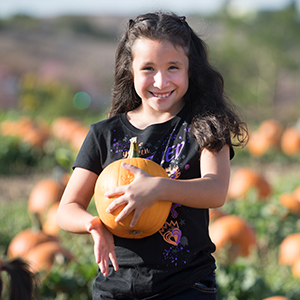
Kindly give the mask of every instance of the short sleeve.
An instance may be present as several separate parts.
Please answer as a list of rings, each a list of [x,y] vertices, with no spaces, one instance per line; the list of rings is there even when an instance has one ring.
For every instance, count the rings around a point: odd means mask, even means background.
[[[100,161],[101,154],[100,151],[99,142],[97,138],[96,137],[93,125],[92,125],[83,143],[74,163],[72,167],[74,169],[77,167],[83,168],[93,172],[97,174],[98,175],[101,173],[102,169]]]

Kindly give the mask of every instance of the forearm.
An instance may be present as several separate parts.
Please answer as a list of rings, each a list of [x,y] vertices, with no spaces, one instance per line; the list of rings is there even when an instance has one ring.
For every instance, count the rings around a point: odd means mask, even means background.
[[[211,175],[203,178],[188,180],[183,180],[161,179],[157,187],[160,192],[158,193],[157,197],[161,200],[169,201],[191,207],[198,208],[214,208],[222,206],[225,202],[227,193],[228,185],[219,180]]]
[[[61,202],[59,209],[57,213],[57,220],[60,227],[65,230],[74,233],[88,233],[86,226],[95,216],[92,215],[83,208],[83,207],[76,203],[72,203],[62,204]]]
[[[230,173],[229,146],[225,145],[218,153],[207,151],[209,150],[204,149],[201,154],[201,164],[200,162],[202,178],[197,178],[189,180],[181,180],[161,179],[159,182],[158,190],[163,200],[171,201],[177,203],[187,206],[198,208],[213,208],[222,206],[225,202],[229,183]]]
[[[86,211],[94,192],[94,186],[98,176],[91,172],[80,168],[76,168],[73,173],[65,190],[61,200],[57,214],[58,225],[65,230],[76,233],[84,233],[88,231],[86,225],[95,217]]]

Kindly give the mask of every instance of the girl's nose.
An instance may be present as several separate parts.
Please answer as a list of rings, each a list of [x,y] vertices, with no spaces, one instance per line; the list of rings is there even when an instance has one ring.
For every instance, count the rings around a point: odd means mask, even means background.
[[[169,80],[167,76],[162,72],[157,72],[154,77],[154,81],[153,86],[159,89],[163,89],[165,87],[169,85]]]

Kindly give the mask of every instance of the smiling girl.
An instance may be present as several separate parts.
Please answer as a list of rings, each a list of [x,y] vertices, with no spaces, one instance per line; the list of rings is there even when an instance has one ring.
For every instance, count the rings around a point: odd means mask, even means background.
[[[73,167],[74,171],[63,196],[58,213],[59,225],[66,230],[77,233],[89,232],[93,236],[96,261],[99,265],[99,273],[93,287],[93,299],[217,299],[217,287],[214,276],[215,261],[212,255],[215,249],[208,232],[209,218],[208,209],[222,206],[225,201],[230,177],[230,160],[234,155],[233,146],[242,146],[247,136],[246,127],[240,120],[225,96],[223,78],[208,62],[206,45],[194,32],[183,17],[162,13],[148,13],[129,21],[128,27],[119,44],[116,55],[115,80],[112,103],[108,119],[92,125]],[[123,164],[124,168],[133,173],[135,178],[129,185],[117,187],[104,195],[109,198],[117,197],[108,208],[109,213],[121,205],[126,205],[114,221],[119,222],[133,211],[132,226],[134,226],[144,210],[159,200],[169,201],[173,203],[168,219],[159,232],[142,239],[126,239],[113,236],[105,227],[99,218],[89,214],[86,210],[91,199],[98,176],[107,165],[123,156],[129,149],[129,141],[133,136],[138,138],[141,156],[157,162],[168,172],[170,178],[152,177],[142,170],[131,165]]]

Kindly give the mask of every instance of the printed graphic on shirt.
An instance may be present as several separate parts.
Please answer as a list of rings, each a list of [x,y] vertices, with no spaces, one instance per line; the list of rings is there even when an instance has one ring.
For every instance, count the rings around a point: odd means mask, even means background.
[[[188,133],[190,129],[187,123],[183,123],[179,132],[175,132],[174,128],[169,135],[165,136],[163,140],[158,139],[153,145],[150,141],[139,140],[139,145],[140,157],[153,160],[158,163],[164,168],[171,179],[179,179],[182,173],[190,168],[187,157],[190,143]],[[183,235],[182,227],[183,229],[185,226],[185,220],[180,219],[180,214],[179,214],[181,205],[174,203],[171,209],[170,214],[168,219],[159,232],[165,244],[164,250],[160,259],[162,264],[166,266],[177,266],[178,263],[181,264],[186,262],[193,254],[188,250],[189,242],[187,237]],[[120,139],[114,138],[112,146],[111,153],[118,153],[122,152],[123,158],[127,157],[131,137],[127,135]]]

